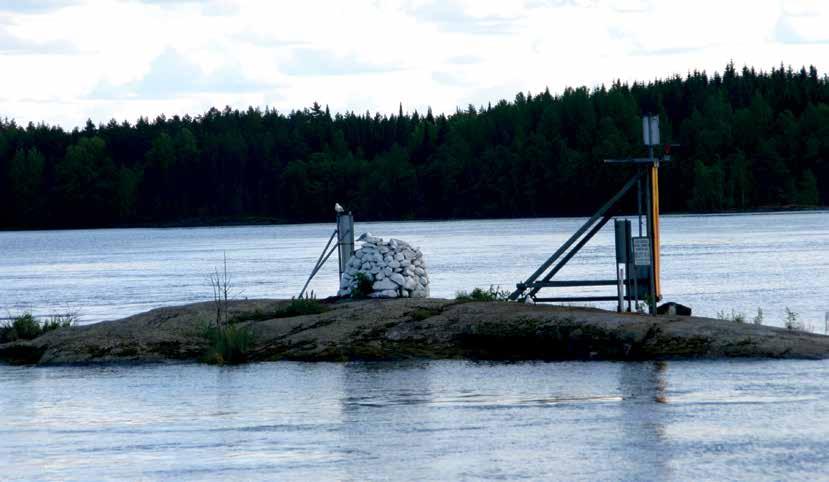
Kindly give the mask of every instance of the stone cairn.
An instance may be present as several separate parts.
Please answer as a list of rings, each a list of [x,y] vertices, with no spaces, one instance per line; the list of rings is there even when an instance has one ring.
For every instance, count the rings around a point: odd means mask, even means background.
[[[372,283],[372,291],[368,296],[374,298],[388,298],[407,297],[424,298],[429,296],[429,279],[420,249],[411,247],[408,243],[397,239],[384,240],[367,233],[357,239],[363,243],[350,259],[341,280],[338,296],[350,296],[357,285],[359,273],[363,273]]]

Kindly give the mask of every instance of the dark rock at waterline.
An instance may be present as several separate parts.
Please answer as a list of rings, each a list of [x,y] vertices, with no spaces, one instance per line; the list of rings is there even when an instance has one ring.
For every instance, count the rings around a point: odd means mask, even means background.
[[[667,302],[657,307],[657,314],[662,315],[672,315],[687,316],[691,316],[693,310],[689,307],[678,303],[672,302]]]
[[[327,361],[404,359],[408,358],[522,360],[633,360],[736,357],[829,358],[829,337],[737,322],[692,317],[621,314],[601,310],[501,302],[462,302],[438,299],[399,299],[334,302],[328,311],[318,314],[277,318],[269,318],[291,302],[267,299],[232,302],[229,315],[251,329],[254,339],[248,358],[253,361],[280,360]],[[0,344],[0,361],[19,364],[43,364],[150,362],[199,359],[208,347],[203,330],[214,315],[212,302],[158,309],[124,319],[53,331],[33,340]]]

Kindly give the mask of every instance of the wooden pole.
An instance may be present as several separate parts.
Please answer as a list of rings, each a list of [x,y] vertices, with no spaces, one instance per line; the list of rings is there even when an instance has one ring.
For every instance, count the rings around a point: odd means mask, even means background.
[[[353,216],[351,212],[348,213],[337,213],[337,220],[338,245],[339,267],[340,280],[347,268],[347,264],[354,252],[354,246],[355,242],[354,235]]]

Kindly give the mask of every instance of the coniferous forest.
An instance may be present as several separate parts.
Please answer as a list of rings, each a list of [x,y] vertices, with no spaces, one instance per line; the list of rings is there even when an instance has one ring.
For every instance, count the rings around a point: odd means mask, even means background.
[[[83,227],[229,222],[260,219],[289,222],[332,220],[335,201],[354,211],[358,220],[423,219],[584,215],[603,203],[629,177],[630,167],[603,164],[603,158],[643,157],[640,115],[651,112],[661,116],[662,141],[680,144],[672,150],[673,162],[661,171],[662,211],[712,211],[829,204],[829,79],[814,68],[795,70],[782,67],[764,73],[730,65],[720,74],[693,73],[648,83],[618,84],[595,89],[575,88],[556,95],[546,92],[517,94],[513,100],[466,108],[450,115],[401,111],[390,116],[354,113],[334,114],[319,106],[284,114],[274,110],[211,110],[202,115],[138,120],[135,124],[113,121],[70,131],[44,124],[20,126],[12,120],[0,121],[0,228]]]

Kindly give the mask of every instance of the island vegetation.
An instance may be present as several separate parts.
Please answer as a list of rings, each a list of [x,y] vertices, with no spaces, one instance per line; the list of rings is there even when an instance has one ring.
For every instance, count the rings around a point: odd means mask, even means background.
[[[79,227],[266,221],[299,222],[329,220],[336,201],[359,213],[360,219],[424,219],[584,215],[603,202],[609,191],[618,187],[627,168],[602,164],[606,157],[642,156],[640,115],[647,112],[660,115],[664,141],[680,144],[672,153],[676,162],[662,172],[662,204],[665,211],[707,211],[829,204],[829,80],[813,67],[798,70],[782,67],[766,72],[729,65],[720,73],[695,72],[651,82],[568,89],[563,92],[518,93],[513,100],[463,108],[450,115],[406,111],[402,105],[396,115],[349,112],[334,114],[318,104],[296,111],[212,109],[200,116],[141,118],[135,123],[112,121],[69,131],[46,124],[20,125],[6,118],[0,126],[0,228]]]

